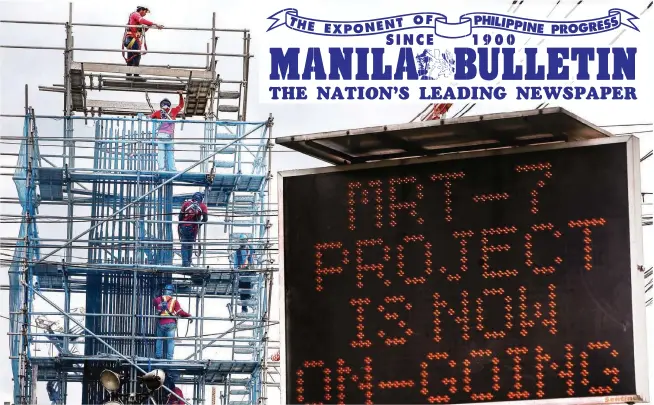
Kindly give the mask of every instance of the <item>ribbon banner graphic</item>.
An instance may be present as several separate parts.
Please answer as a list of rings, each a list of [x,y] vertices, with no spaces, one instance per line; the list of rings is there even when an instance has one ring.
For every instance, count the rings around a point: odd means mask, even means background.
[[[493,13],[468,13],[461,16],[458,22],[449,22],[445,15],[432,12],[413,13],[360,21],[332,21],[309,18],[300,16],[297,9],[287,8],[280,11],[267,18],[273,21],[267,32],[282,26],[296,31],[315,35],[341,37],[367,36],[414,29],[432,28],[438,37],[452,39],[463,38],[471,35],[473,29],[485,28],[539,36],[548,36],[565,37],[591,35],[611,31],[623,26],[640,31],[633,21],[639,18],[626,10],[615,8],[609,10],[606,16],[591,19],[575,21],[554,21],[538,20]]]

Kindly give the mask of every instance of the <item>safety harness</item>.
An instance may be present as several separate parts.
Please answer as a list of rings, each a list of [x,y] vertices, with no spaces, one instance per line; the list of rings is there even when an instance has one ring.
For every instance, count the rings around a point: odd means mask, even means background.
[[[121,49],[124,60],[128,63],[137,56],[139,55],[139,53],[135,53],[128,58],[126,54],[135,52],[131,48],[137,40],[139,44],[138,50],[145,49],[145,53],[140,53],[140,55],[145,55],[148,51],[145,33],[146,30],[143,28],[138,28],[136,34],[129,32],[130,28],[126,28],[123,38],[122,43],[122,47]],[[125,46],[125,40],[129,37],[133,37],[127,46]],[[129,25],[130,20],[128,17],[128,21],[127,25]]]
[[[160,109],[161,113],[161,116],[163,120],[172,120],[172,118],[170,114],[162,108]]]
[[[183,221],[186,222],[197,221],[199,220],[198,216],[202,215],[202,210],[200,206],[196,201],[192,200],[186,200],[192,202],[183,210]],[[193,225],[191,224],[183,224],[186,225]]]
[[[170,296],[162,296],[162,304],[166,303],[167,305],[162,310],[161,309],[160,316],[176,316],[178,311],[175,311],[174,308],[177,301],[176,299]]]

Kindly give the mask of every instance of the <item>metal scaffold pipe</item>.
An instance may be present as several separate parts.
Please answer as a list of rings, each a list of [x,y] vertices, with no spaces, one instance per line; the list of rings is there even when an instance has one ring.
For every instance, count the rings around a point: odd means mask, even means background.
[[[120,314],[111,314],[112,317],[128,317],[151,318],[165,318],[159,315]],[[203,317],[189,317],[186,319],[202,319],[206,321],[232,321],[232,318],[216,317],[209,317],[205,316]],[[32,312],[32,315],[43,316],[54,316],[61,315],[57,312]],[[105,316],[108,314],[100,313],[85,313],[81,314],[71,314],[71,316],[85,317],[88,316]],[[248,320],[248,322],[255,323],[265,323],[266,321],[253,319],[255,320]],[[268,321],[267,324],[276,324],[279,322],[272,321]],[[21,314],[21,312],[17,311],[15,312],[11,312],[11,314]]]
[[[117,216],[149,195],[162,188],[167,184],[171,182],[178,177],[217,155],[231,145],[248,136],[255,131],[261,128],[264,125],[261,125],[249,131],[239,138],[210,154],[208,156],[192,165],[183,171],[175,175],[141,196],[134,201],[125,206],[94,226],[78,235],[68,242],[41,258],[37,263],[41,263],[62,249],[67,247],[85,235],[98,228],[103,224]]]
[[[88,335],[74,334],[52,333],[35,333],[31,332],[29,336],[40,337],[74,337],[82,339],[91,338],[98,339],[100,338],[116,340],[133,340],[134,336],[106,335]],[[136,338],[136,340],[148,341],[152,341],[160,339],[164,340],[195,341],[199,341],[203,342],[208,341],[213,341],[217,338],[191,337],[171,337],[141,336]],[[223,342],[253,343],[258,341],[255,339],[228,339],[217,339]],[[20,336],[20,333],[8,333],[9,336]],[[242,331],[237,329],[237,332]]]
[[[64,79],[38,89],[64,95],[63,115],[36,115],[31,108],[23,114],[0,114],[4,118],[30,119],[35,135],[27,140],[32,171],[19,173],[26,152],[7,149],[3,155],[18,157],[16,166],[2,165],[0,176],[12,176],[20,194],[15,198],[0,198],[0,203],[24,204],[25,183],[36,184],[30,209],[39,207],[27,217],[36,230],[27,238],[3,238],[0,247],[5,254],[27,239],[39,252],[21,260],[7,256],[0,264],[11,266],[9,276],[20,273],[22,280],[0,286],[0,290],[20,290],[21,307],[10,306],[10,316],[23,319],[24,331],[9,330],[10,340],[22,333],[21,347],[9,357],[24,360],[25,372],[15,373],[15,392],[28,403],[36,397],[36,381],[54,382],[59,403],[70,403],[69,384],[81,383],[84,403],[102,403],[108,400],[99,381],[92,375],[107,361],[122,369],[125,393],[140,392],[138,379],[144,369],[163,368],[185,395],[178,396],[169,385],[150,398],[158,403],[166,403],[167,392],[186,403],[208,404],[205,386],[225,381],[221,404],[266,405],[265,376],[267,354],[268,335],[270,303],[275,247],[269,233],[274,204],[269,201],[272,116],[265,122],[246,122],[251,33],[246,29],[223,29],[217,27],[217,13],[213,13],[210,28],[169,26],[161,29],[210,33],[206,50],[191,48],[180,52],[156,50],[147,53],[206,57],[205,66],[140,65],[124,69],[125,64],[74,59],[81,51],[87,60],[97,52],[145,54],[143,50],[105,49],[74,41],[73,27],[111,28],[111,33],[142,26],[88,22],[73,23],[72,3],[68,6],[68,22],[0,20],[4,24],[65,27],[66,44],[0,44],[3,49],[63,51],[64,55]],[[180,335],[177,346],[185,348],[178,359],[160,360],[160,344],[167,342],[158,329],[163,314],[153,303],[163,285],[176,287],[174,295],[196,324]],[[203,192],[209,220],[201,226],[192,249],[190,268],[184,261],[185,242],[174,228],[194,222],[180,218],[183,204],[197,191]],[[186,106],[176,120],[155,120],[143,117],[153,109],[149,94],[178,92],[184,87]],[[160,125],[175,124],[183,132],[171,142],[172,168],[161,163]],[[125,94],[146,91],[146,103],[86,99],[102,90]],[[243,65],[233,70],[236,77],[224,78],[216,72],[219,61]],[[245,268],[237,264],[238,252],[245,234],[250,255]],[[136,74],[148,84],[119,84],[117,80]],[[223,46],[231,36],[218,33],[235,33],[234,39],[242,38],[242,48]],[[184,124],[202,124],[204,135],[198,138],[193,131],[184,131]],[[2,215],[0,224],[22,223],[24,216]],[[81,297],[86,300],[82,313],[71,309],[71,303]],[[8,136],[5,142],[18,148],[26,137]],[[54,309],[35,308],[34,301],[40,297]],[[42,137],[36,130],[36,123],[43,125]],[[50,348],[49,356],[43,354],[43,344]],[[38,234],[37,224],[46,229]],[[62,363],[51,361],[54,354]],[[64,128],[61,136],[55,127]]]
[[[122,117],[118,119],[112,118],[111,119],[76,116],[67,117],[59,115],[34,115],[33,117],[35,118],[60,120],[64,118],[81,121],[110,121],[133,122],[146,122],[169,123],[205,124],[207,124],[207,120],[193,120],[187,119],[181,120],[171,120],[155,119],[149,120],[142,117]],[[248,133],[254,132],[264,126],[266,122],[237,121],[221,120],[217,120],[215,121],[209,121],[210,124],[218,127],[222,127],[240,125],[255,125],[258,126]],[[25,118],[25,114],[0,114],[0,117],[17,118]],[[234,140],[238,141],[243,138]]]
[[[249,32],[249,29],[238,29],[216,28],[188,27],[171,27],[167,26],[163,29],[168,30],[195,31],[200,31],[209,32],[213,31],[220,32],[235,32],[233,33]],[[75,23],[70,25],[73,26],[100,27],[109,28],[143,28],[148,26],[136,25],[104,24],[96,23]],[[68,23],[62,22],[40,21],[3,20],[0,20],[0,23],[39,25],[57,25],[64,26]]]
[[[112,52],[123,53],[126,51],[122,49],[90,48],[79,48],[75,47],[68,49],[64,47],[38,46],[20,45],[0,45],[0,48],[11,49],[45,50],[68,51],[100,52]],[[236,57],[247,58],[252,57],[255,55],[223,53],[216,53],[181,51],[174,51],[130,50],[130,53],[138,53],[143,54],[147,53],[154,54],[179,55],[196,56],[205,56],[209,55],[215,57]]]
[[[47,303],[58,311],[64,316],[97,340],[106,347],[145,375],[147,372],[126,356],[115,349],[101,338],[91,331],[69,314],[64,311],[53,302],[31,286],[25,282],[21,281],[24,287],[41,298]],[[164,385],[161,385],[164,389],[186,404],[191,405],[191,404]]]

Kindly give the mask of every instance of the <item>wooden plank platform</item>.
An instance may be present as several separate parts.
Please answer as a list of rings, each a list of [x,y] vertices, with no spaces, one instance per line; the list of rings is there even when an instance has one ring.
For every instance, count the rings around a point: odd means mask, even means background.
[[[483,115],[449,119],[363,128],[276,138],[276,143],[324,161],[335,164],[349,164],[391,159],[425,156],[432,156],[446,153],[527,145],[532,144],[581,140],[608,137],[610,133],[588,122],[560,107],[542,109]]]
[[[149,81],[142,81],[114,79],[103,79],[101,89],[107,91],[123,91],[161,93],[175,93],[179,91],[186,91],[187,85],[183,83],[166,82],[147,80]],[[90,108],[97,108],[101,106],[103,109],[103,114],[120,114],[135,115],[139,113],[143,113],[145,107],[149,113],[150,111],[146,103],[97,102],[97,100],[92,103],[85,99],[84,94],[85,92],[83,88],[73,89],[73,111],[80,112],[89,111]],[[191,80],[188,86],[188,91],[185,95],[186,102],[185,113],[186,117],[200,116],[204,115],[211,96],[212,82],[207,80]],[[154,98],[152,101],[155,108],[159,103]],[[129,110],[131,105],[134,110]],[[116,109],[119,105],[120,109]]]
[[[71,73],[79,72],[94,73],[137,74],[147,76],[157,76],[174,78],[187,79],[190,73],[192,78],[198,79],[211,80],[213,79],[211,71],[203,70],[197,70],[154,67],[134,67],[113,65],[97,63],[73,62],[71,65]]]
[[[235,113],[239,111],[239,106],[235,105],[225,105],[223,104],[218,106],[218,111],[221,112],[231,112]]]
[[[102,79],[102,91],[115,90],[121,91],[120,90],[128,89],[146,92],[144,91],[153,92],[160,91],[171,92],[175,92],[186,89],[186,84],[177,82],[165,82],[149,80],[147,81],[142,81],[119,79]]]
[[[146,102],[109,101],[101,100],[86,100],[86,104],[87,110],[91,110],[98,113],[109,115],[125,115],[150,114],[151,110]]]
[[[176,382],[180,384],[191,384],[197,381],[197,376],[204,376],[205,385],[218,385],[225,384],[233,374],[242,374],[249,375],[255,372],[260,366],[259,362],[248,360],[228,360],[217,358],[206,360],[182,360],[178,359],[165,361],[141,357],[131,359],[142,368],[150,367],[163,369],[167,373],[175,373],[177,377]],[[69,382],[81,382],[83,378],[84,367],[88,367],[88,361],[111,362],[118,368],[130,365],[119,357],[113,354],[102,353],[92,356],[69,355],[56,357],[36,356],[32,357],[32,362],[38,366],[38,381],[59,381],[62,373],[67,375]]]
[[[239,99],[240,97],[240,92],[236,91],[220,91],[219,94],[219,98],[222,99]]]
[[[240,89],[236,91],[217,90],[217,78],[213,77],[211,71],[160,67],[132,67],[99,63],[73,62],[70,71],[73,112],[90,113],[100,113],[106,115],[133,115],[150,113],[150,109],[146,102],[141,103],[94,100],[88,100],[89,91],[111,91],[153,93],[158,95],[150,95],[154,106],[158,106],[159,94],[173,94],[181,90],[185,92],[186,104],[183,116],[187,118],[204,116],[211,104],[211,97],[217,97],[213,106],[214,111],[239,114]],[[59,92],[58,84],[53,87],[44,87],[40,90]],[[143,80],[134,80],[126,75],[140,75]]]
[[[150,109],[147,103],[119,102],[95,100],[87,100],[87,77],[93,74],[94,80],[99,80],[99,85],[94,85],[93,90],[108,91],[118,91],[164,93],[175,93],[181,90],[186,92],[186,98],[185,117],[203,116],[214,92],[212,72],[205,70],[151,67],[133,67],[95,63],[72,62],[71,71],[72,109],[76,112],[100,112],[107,115],[135,115],[141,113],[150,113]],[[126,74],[137,74],[148,80],[131,80]],[[116,76],[125,74],[124,79]],[[165,78],[177,80],[161,80]]]
[[[185,115],[189,117],[192,116],[197,116],[204,115],[210,102],[209,97],[215,93],[212,88],[212,82],[208,81],[191,80],[189,84],[188,93],[186,98]]]

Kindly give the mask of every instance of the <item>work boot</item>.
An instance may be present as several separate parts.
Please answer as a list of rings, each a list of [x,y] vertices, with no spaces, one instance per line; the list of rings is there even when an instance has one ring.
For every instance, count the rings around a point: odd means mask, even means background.
[[[244,313],[248,313],[248,307],[246,306],[242,306],[242,312]]]
[[[146,79],[140,77],[140,75],[136,74],[135,74],[133,78],[134,81],[141,82],[146,82]]]

